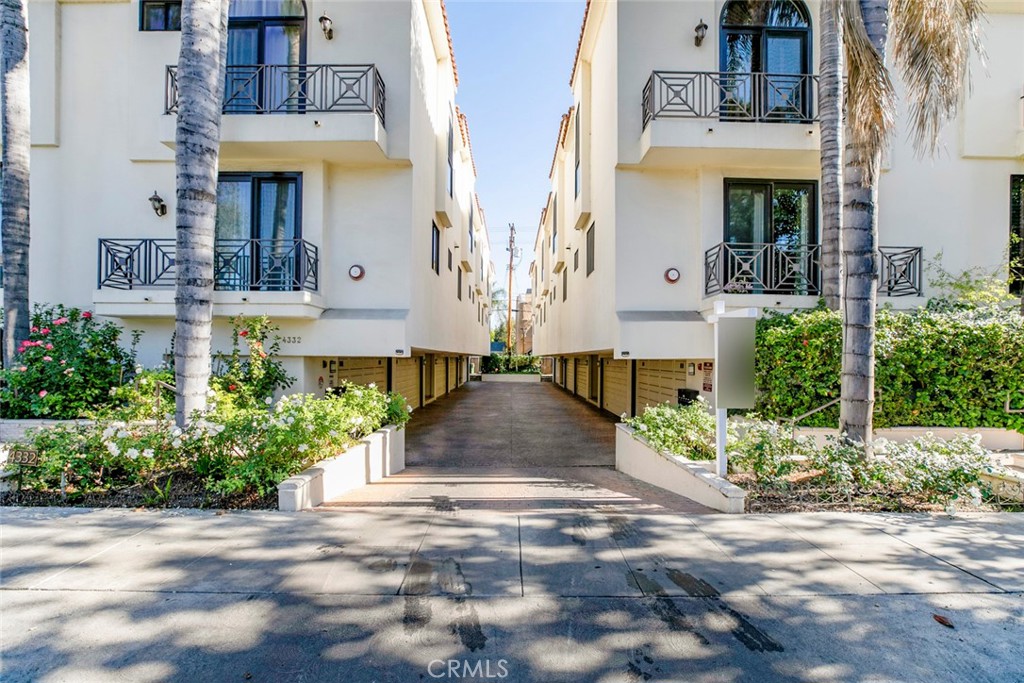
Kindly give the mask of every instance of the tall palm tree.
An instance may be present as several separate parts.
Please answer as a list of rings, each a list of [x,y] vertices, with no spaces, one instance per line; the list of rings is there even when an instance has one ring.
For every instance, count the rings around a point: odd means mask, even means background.
[[[827,306],[835,311],[839,308],[842,288],[840,251],[843,202],[842,184],[843,180],[843,75],[844,65],[842,45],[843,41],[843,29],[840,19],[840,0],[821,0],[821,52],[819,81],[820,103],[820,137],[822,212],[822,293]]]
[[[5,329],[2,357],[4,367],[11,367],[19,342],[28,339],[30,323],[29,302],[29,258],[30,224],[29,220],[30,106],[27,0],[2,0],[0,7],[0,37],[2,41],[2,79],[0,83],[0,97],[2,101],[2,189],[2,215],[0,219],[0,240],[2,251],[3,318]]]
[[[909,104],[912,138],[919,153],[935,153],[942,125],[956,115],[966,82],[972,49],[983,55],[979,31],[984,9],[978,0],[844,0],[840,6],[848,81],[846,163],[842,246],[844,289],[842,294],[843,344],[840,426],[851,441],[865,444],[869,456],[873,424],[875,315],[879,266],[877,204],[882,153],[892,134],[895,118],[895,93],[885,61],[887,48],[891,47],[892,62],[904,85]]]
[[[177,196],[176,227],[175,369],[177,393],[176,422],[183,427],[195,411],[205,410],[211,365],[212,303],[214,287],[214,244],[216,215],[220,133],[226,64],[228,0],[185,0],[182,7],[181,44],[177,76],[179,93],[175,159]]]

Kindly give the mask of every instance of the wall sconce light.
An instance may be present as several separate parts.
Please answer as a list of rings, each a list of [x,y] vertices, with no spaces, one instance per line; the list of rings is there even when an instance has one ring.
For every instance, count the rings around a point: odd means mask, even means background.
[[[150,198],[149,196],[149,201],[156,215],[160,217],[167,215],[167,206],[163,199],[159,195],[155,190],[153,194]]]
[[[356,264],[351,266],[348,272],[350,278],[355,281],[359,281],[364,277],[365,273],[365,269],[360,265]]]
[[[701,46],[706,35],[708,29],[708,25],[701,19],[694,29],[695,33],[695,46],[699,47]]]
[[[664,274],[664,278],[669,284],[673,284],[677,283],[681,279],[681,275],[680,271],[676,268],[672,267],[667,269]]]
[[[333,40],[333,21],[325,13],[319,17],[319,22],[326,40]]]

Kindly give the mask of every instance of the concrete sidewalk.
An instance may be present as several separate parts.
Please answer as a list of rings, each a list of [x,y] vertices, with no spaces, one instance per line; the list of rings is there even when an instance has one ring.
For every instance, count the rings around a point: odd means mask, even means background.
[[[581,681],[1024,681],[1024,514],[946,516],[839,514],[756,516],[690,515],[591,508],[532,511],[465,509],[442,505],[382,506],[310,513],[19,509],[0,509],[0,629],[3,681],[418,681],[441,680]],[[955,629],[935,622],[934,613],[950,618]]]

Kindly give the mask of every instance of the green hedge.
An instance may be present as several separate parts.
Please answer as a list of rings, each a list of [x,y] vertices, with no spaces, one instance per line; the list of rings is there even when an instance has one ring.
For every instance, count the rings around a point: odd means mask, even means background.
[[[508,373],[535,374],[540,372],[540,358],[529,355],[515,355],[495,354],[483,357],[482,362],[482,372],[487,373],[497,374]]]
[[[992,309],[900,312],[882,309],[877,316],[875,428],[900,426],[1001,427],[1024,431],[1024,414],[1007,414],[1003,409],[1008,390],[1016,397],[1024,396],[1024,318],[1015,312]],[[841,316],[837,311],[815,310],[784,315],[772,314],[758,321],[755,366],[757,393],[756,411],[766,419],[785,419],[810,411],[839,396],[842,340]],[[839,413],[837,405],[802,421],[804,425],[836,427]]]

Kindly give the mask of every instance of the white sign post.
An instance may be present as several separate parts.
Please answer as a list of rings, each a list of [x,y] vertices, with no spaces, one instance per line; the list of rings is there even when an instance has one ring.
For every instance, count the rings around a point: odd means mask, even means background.
[[[757,308],[745,308],[726,312],[724,301],[714,301],[714,313],[707,320],[714,325],[714,347],[715,355],[713,367],[716,427],[716,470],[718,475],[723,477],[727,475],[728,459],[726,450],[727,428],[727,409],[749,407],[745,395],[749,394],[751,401],[753,396],[752,368],[746,369],[748,364],[739,362],[749,360],[752,366],[752,349],[747,350],[741,346],[737,348],[732,345],[729,340],[723,338],[720,320],[750,320],[752,325],[757,316]],[[729,372],[733,373],[728,386],[723,392],[723,367],[726,363],[730,365]],[[749,391],[743,390],[736,392],[735,387],[749,381]],[[734,358],[738,351],[742,354],[749,353],[751,358]],[[744,395],[744,398],[736,399],[736,393]],[[723,354],[723,347],[728,351]]]

